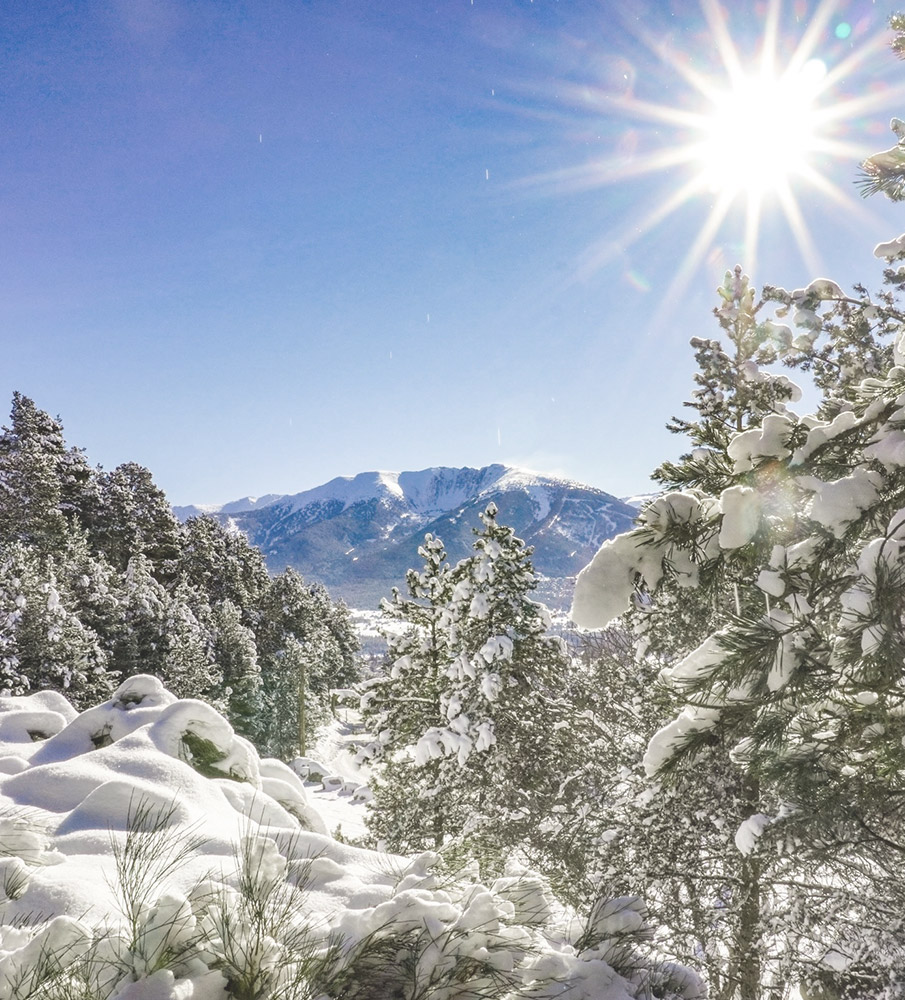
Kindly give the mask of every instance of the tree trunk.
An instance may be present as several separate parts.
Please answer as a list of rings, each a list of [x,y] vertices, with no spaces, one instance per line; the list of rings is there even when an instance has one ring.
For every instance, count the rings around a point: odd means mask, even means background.
[[[739,914],[738,934],[736,941],[736,954],[738,985],[737,994],[740,1000],[759,1000],[761,993],[761,960],[759,950],[761,895],[760,881],[762,873],[760,862],[751,856],[745,858],[741,868],[741,890],[743,894]]]
[[[763,866],[754,849],[752,853],[744,856],[738,869],[737,904],[737,924],[727,975],[726,994],[733,1000],[760,1000],[763,995],[762,984],[762,966],[760,947]],[[760,794],[759,783],[755,778],[744,781],[745,788],[746,812],[754,814],[760,811]]]
[[[300,656],[298,666],[297,712],[299,755],[305,757],[307,748],[306,716],[306,663],[305,656]]]

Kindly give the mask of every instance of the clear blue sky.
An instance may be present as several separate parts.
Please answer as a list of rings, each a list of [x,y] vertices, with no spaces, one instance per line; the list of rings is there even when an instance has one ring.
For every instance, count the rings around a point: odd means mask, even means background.
[[[752,260],[741,199],[730,209],[680,287],[667,294],[715,201],[714,191],[695,193],[643,234],[639,222],[701,168],[692,163],[636,174],[648,157],[689,143],[682,126],[643,112],[650,105],[698,112],[707,104],[680,67],[720,81],[726,73],[703,9],[691,0],[596,2],[585,0],[397,0],[382,4],[356,0],[6,0],[0,7],[0,406],[18,389],[64,421],[67,439],[107,469],[130,459],[148,466],[174,503],[216,502],[268,492],[292,492],[363,470],[509,462],[569,476],[620,494],[646,489],[650,470],[681,447],[662,427],[691,389],[690,336],[717,333],[710,313],[724,268]],[[889,115],[905,113],[905,66],[876,45],[894,4],[797,2],[781,7],[777,49],[788,56],[813,24],[812,55],[828,70],[851,64],[822,96],[823,106],[868,98],[832,126],[834,135],[865,155],[892,144]],[[880,282],[872,246],[905,230],[905,209],[877,200],[862,205],[853,184],[858,158],[817,154],[814,163],[844,194],[852,210],[803,182],[791,181],[822,272],[843,284]],[[754,279],[793,287],[817,276],[800,252],[785,215],[769,197],[763,215]],[[729,4],[728,30],[743,59],[757,52],[770,12],[765,4]]]

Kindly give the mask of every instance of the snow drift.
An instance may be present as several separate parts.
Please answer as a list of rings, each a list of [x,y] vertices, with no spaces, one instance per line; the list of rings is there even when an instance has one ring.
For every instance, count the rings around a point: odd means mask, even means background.
[[[109,701],[78,715],[60,695],[48,691],[0,702],[0,1000],[89,996],[98,1000],[174,1000],[384,998],[556,997],[626,1000],[646,994],[655,982],[658,996],[693,998],[705,995],[698,977],[687,969],[642,960],[635,949],[645,930],[637,898],[606,901],[582,921],[558,907],[537,876],[519,869],[485,887],[470,873],[440,876],[435,854],[402,859],[332,840],[298,777],[280,761],[261,758],[209,705],[176,698],[150,676],[127,679]]]

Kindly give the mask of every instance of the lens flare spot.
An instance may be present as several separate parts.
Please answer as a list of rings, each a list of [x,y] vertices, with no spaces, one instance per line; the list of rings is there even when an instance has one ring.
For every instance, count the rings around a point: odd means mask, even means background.
[[[624,276],[627,282],[638,291],[646,293],[650,292],[652,287],[650,281],[640,272],[636,270],[627,270]]]
[[[852,28],[850,24],[844,21],[837,24],[835,28],[835,37],[842,40],[849,38],[852,32]]]

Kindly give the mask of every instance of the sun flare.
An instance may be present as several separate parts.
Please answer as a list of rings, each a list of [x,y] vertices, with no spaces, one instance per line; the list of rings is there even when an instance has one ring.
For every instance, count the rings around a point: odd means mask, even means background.
[[[635,34],[659,64],[656,77],[671,100],[656,100],[638,95],[632,64],[623,61],[616,88],[612,77],[602,78],[598,88],[585,83],[561,86],[557,97],[597,119],[624,123],[625,141],[616,144],[616,152],[527,180],[566,191],[602,188],[660,174],[664,179],[661,197],[651,200],[645,211],[608,230],[599,243],[587,249],[576,272],[580,279],[621,259],[633,275],[630,248],[676,213],[693,204],[702,211],[697,232],[686,245],[661,303],[661,320],[718,244],[729,243],[747,272],[757,273],[761,225],[767,219],[782,219],[804,263],[812,273],[821,270],[821,261],[807,219],[817,203],[853,219],[867,219],[868,211],[853,191],[834,182],[835,164],[844,162],[853,171],[874,150],[857,141],[851,125],[895,101],[905,101],[905,84],[888,85],[878,80],[853,92],[851,80],[888,51],[889,37],[885,29],[869,33],[840,20],[837,0],[818,0],[805,20],[784,10],[783,0],[766,0],[755,14],[731,16],[718,0],[700,0],[705,51],[685,50],[668,34],[659,37],[638,26]]]
[[[816,114],[821,82],[826,76],[826,66],[817,59],[808,61],[801,71],[774,76],[767,72],[739,77],[729,89],[714,95],[712,111],[702,119],[703,139],[698,150],[702,183],[720,193],[761,197],[783,187],[809,167],[812,154],[820,148],[819,118]]]

